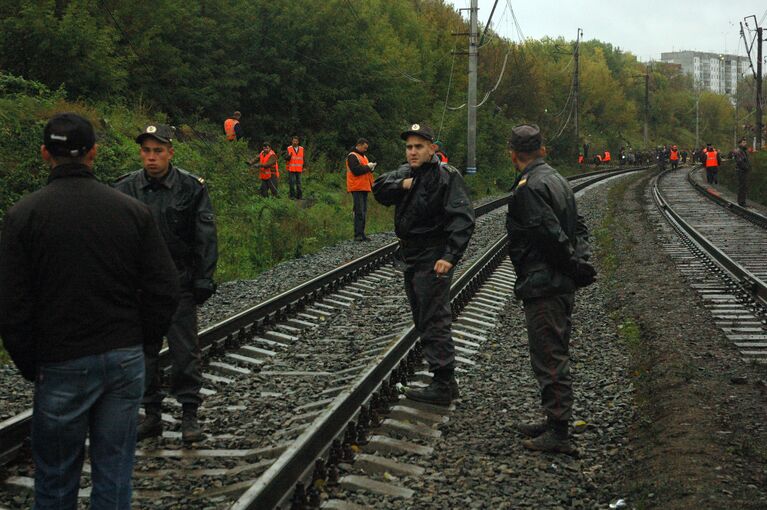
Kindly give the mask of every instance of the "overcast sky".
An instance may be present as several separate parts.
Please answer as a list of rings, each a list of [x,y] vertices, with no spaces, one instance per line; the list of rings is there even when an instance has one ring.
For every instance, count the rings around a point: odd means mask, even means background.
[[[525,37],[537,39],[547,36],[555,38],[559,36],[575,40],[577,27],[583,28],[584,39],[598,39],[610,43],[634,54],[644,61],[651,59],[660,60],[661,52],[684,49],[746,55],[739,33],[739,23],[746,16],[755,15],[764,27],[767,22],[767,0],[664,0],[499,0],[492,22],[492,27],[504,36],[519,40],[509,8],[510,4]],[[486,23],[495,0],[478,0],[480,24]],[[471,0],[446,0],[458,8],[468,8]],[[749,24],[754,29],[753,17]]]

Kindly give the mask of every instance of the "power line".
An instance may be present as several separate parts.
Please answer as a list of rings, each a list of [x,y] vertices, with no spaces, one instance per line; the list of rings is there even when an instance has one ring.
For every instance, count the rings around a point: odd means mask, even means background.
[[[441,137],[441,132],[444,124],[444,120],[446,112],[448,108],[448,101],[451,88],[454,67],[456,55],[455,51],[455,44],[453,50],[453,58],[449,77],[449,81],[447,89],[446,94],[440,125],[438,132],[437,138],[440,139]]]

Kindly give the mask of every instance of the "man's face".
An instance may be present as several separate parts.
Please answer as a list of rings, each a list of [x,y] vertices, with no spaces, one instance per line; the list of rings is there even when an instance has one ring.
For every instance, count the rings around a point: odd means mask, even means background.
[[[748,147],[747,146],[747,144],[746,140],[741,140],[739,143],[739,147],[744,148]]]
[[[292,140],[292,144],[295,148],[296,147],[298,146],[300,142],[298,138],[293,138]]]
[[[159,178],[165,175],[168,171],[170,162],[175,151],[171,145],[162,143],[151,137],[146,137],[142,142],[140,148],[140,156],[142,160],[143,166],[147,173],[152,177]]]
[[[356,146],[359,152],[364,154],[368,150],[369,144],[361,144]]]
[[[412,168],[418,168],[431,160],[435,153],[436,149],[436,145],[422,137],[415,135],[411,135],[407,137],[406,144],[406,156],[408,162]]]
[[[262,152],[269,152],[270,148],[270,146],[268,145],[264,145],[262,148]]]

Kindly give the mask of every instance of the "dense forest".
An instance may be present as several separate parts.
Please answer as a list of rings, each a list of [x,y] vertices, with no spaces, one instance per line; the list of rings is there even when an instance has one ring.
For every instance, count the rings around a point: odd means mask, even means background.
[[[20,196],[45,182],[45,171],[38,154],[43,123],[54,111],[75,110],[89,117],[97,128],[101,149],[96,172],[105,181],[138,167],[138,154],[132,138],[147,121],[164,121],[178,127],[177,164],[207,178],[218,214],[224,252],[219,274],[222,279],[252,276],[280,259],[315,250],[326,242],[350,237],[350,203],[343,190],[343,160],[350,145],[361,135],[371,140],[371,153],[383,169],[393,169],[404,156],[398,133],[412,122],[428,121],[438,130],[453,164],[461,168],[465,159],[467,66],[465,51],[467,24],[460,14],[442,0],[166,0],[158,3],[121,0],[0,0],[0,216]],[[670,143],[693,146],[697,103],[701,140],[729,150],[744,121],[736,122],[733,105],[728,97],[694,90],[690,79],[673,66],[639,63],[634,55],[599,40],[580,42],[580,140],[575,140],[572,93],[574,41],[524,39],[518,26],[516,39],[507,39],[489,30],[480,50],[479,99],[486,99],[478,110],[478,174],[467,178],[474,196],[506,190],[514,176],[505,148],[510,127],[523,121],[541,124],[553,160],[567,167],[575,161],[579,144],[588,142],[594,151],[643,146],[644,73],[649,73],[649,146]],[[308,154],[307,201],[264,200],[256,196],[258,184],[245,163],[264,139],[276,146],[287,145],[292,134],[300,134]],[[240,110],[247,141],[225,143],[220,124],[233,110]],[[371,230],[390,230],[390,213],[373,206]],[[740,116],[753,109],[753,79],[741,86]],[[511,19],[508,2],[499,22]]]

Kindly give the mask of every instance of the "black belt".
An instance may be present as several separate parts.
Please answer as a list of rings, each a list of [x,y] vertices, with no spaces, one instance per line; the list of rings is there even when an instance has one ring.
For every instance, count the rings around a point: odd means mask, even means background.
[[[400,247],[404,250],[422,249],[444,247],[447,243],[447,238],[443,237],[436,238],[424,238],[404,239],[400,238],[399,241]]]

